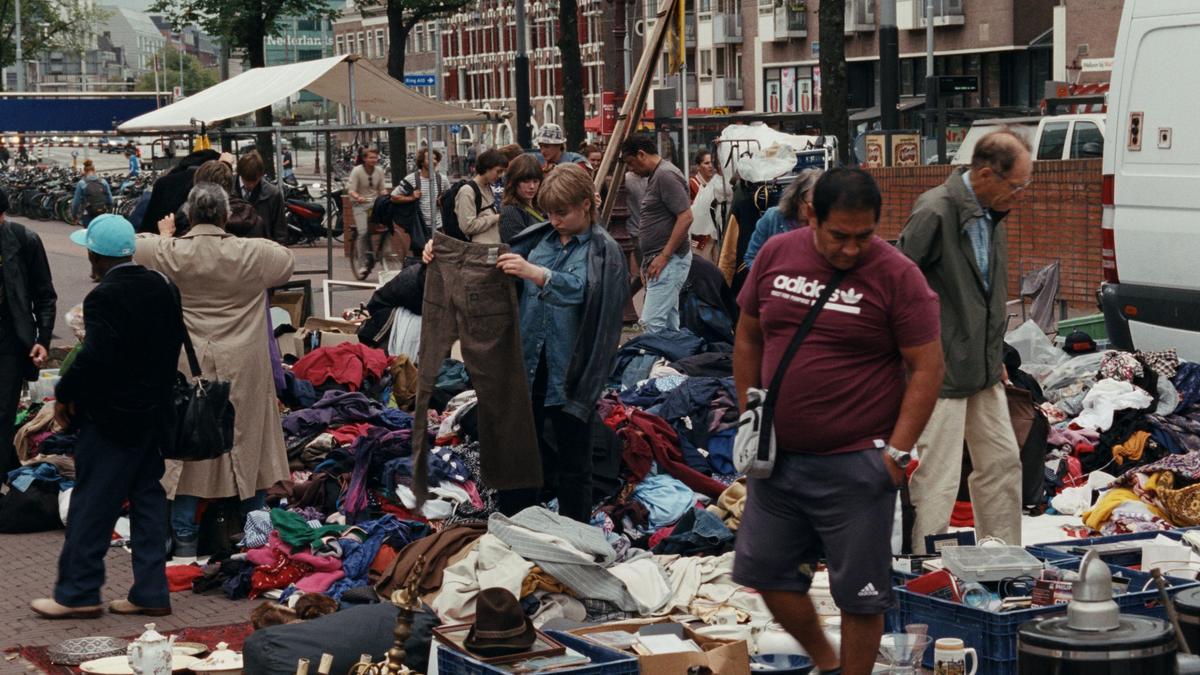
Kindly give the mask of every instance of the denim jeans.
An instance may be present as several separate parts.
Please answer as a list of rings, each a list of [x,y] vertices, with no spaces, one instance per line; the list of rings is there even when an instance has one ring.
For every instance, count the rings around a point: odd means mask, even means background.
[[[684,256],[671,256],[668,263],[661,272],[657,279],[647,279],[642,315],[640,323],[645,331],[649,333],[671,330],[678,330],[680,326],[679,303],[679,294],[689,274],[693,255],[690,249]]]
[[[199,527],[196,517],[199,504],[201,498],[189,495],[177,494],[172,504],[171,515],[171,527],[176,539],[190,539],[198,535]],[[265,507],[266,490],[260,490],[253,496],[240,502],[240,511],[243,519],[250,513]]]

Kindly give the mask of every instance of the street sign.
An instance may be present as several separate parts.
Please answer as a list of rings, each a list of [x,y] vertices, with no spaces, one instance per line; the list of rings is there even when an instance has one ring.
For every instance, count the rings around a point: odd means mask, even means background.
[[[951,95],[967,93],[973,93],[978,91],[978,77],[974,76],[939,76],[939,93],[942,95]]]
[[[417,74],[413,75],[404,75],[404,84],[409,87],[429,87],[436,86],[436,75],[432,74]]]
[[[459,134],[461,131],[461,125],[457,124],[453,124],[449,126],[450,134]]]

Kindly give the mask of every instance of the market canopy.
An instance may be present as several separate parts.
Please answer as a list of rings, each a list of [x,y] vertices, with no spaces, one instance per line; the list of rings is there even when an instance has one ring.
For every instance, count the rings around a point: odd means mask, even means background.
[[[433,100],[410,89],[367,60],[353,55],[341,55],[318,60],[285,65],[252,69],[170,105],[134,118],[119,126],[119,131],[128,133],[190,130],[199,124],[214,125],[222,121],[243,116],[304,90],[344,105],[351,106],[350,86],[352,69],[354,86],[353,109],[386,119],[396,124],[471,123],[486,121],[492,113],[467,109]]]

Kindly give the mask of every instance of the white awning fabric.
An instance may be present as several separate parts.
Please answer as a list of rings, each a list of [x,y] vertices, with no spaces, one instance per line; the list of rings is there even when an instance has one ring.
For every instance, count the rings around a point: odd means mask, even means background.
[[[189,130],[203,122],[208,125],[249,114],[305,89],[330,100],[350,106],[350,67],[354,70],[355,97],[354,108],[397,124],[468,123],[487,121],[488,112],[467,109],[433,100],[406,87],[369,61],[348,54],[287,65],[253,69],[187,97],[180,101],[132,119],[119,126],[120,132],[174,131]]]

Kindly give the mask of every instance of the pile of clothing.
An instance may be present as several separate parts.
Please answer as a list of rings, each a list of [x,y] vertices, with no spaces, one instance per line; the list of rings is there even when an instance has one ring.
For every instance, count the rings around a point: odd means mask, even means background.
[[[51,401],[45,404],[38,402],[19,412],[16,422],[17,430],[13,441],[21,466],[8,472],[0,489],[0,533],[28,533],[60,529],[65,526],[75,475],[75,453],[76,433],[62,431],[54,421],[54,407]]]

